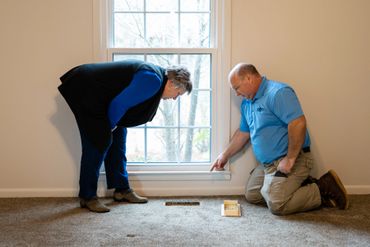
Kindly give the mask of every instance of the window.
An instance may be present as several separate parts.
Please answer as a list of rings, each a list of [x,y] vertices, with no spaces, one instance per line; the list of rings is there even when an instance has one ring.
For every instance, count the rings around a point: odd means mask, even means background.
[[[183,64],[192,72],[193,90],[191,94],[178,97],[176,101],[171,100],[161,101],[158,111],[153,121],[141,126],[130,128],[128,132],[127,143],[127,159],[131,163],[209,163],[211,158],[211,103],[212,97],[211,93],[210,74],[211,54],[198,53],[198,54],[175,53],[169,54],[159,53],[155,54],[151,53],[144,53],[143,55],[131,54],[113,53],[112,61],[130,58],[136,58],[166,67],[172,64]]]
[[[223,147],[222,144],[227,143],[228,131],[221,133],[220,129],[229,125],[228,121],[222,123],[228,115],[228,103],[223,100],[229,97],[221,80],[223,67],[221,47],[221,24],[219,16],[222,11],[218,5],[224,1],[218,0],[109,0],[106,5],[108,16],[106,47],[109,61],[116,61],[131,58],[147,61],[165,67],[175,64],[183,64],[192,72],[193,90],[191,94],[181,96],[175,101],[171,100],[161,101],[158,111],[153,121],[141,126],[129,128],[128,133],[127,158],[130,165],[174,165],[191,166],[204,165],[208,168],[209,164]]]

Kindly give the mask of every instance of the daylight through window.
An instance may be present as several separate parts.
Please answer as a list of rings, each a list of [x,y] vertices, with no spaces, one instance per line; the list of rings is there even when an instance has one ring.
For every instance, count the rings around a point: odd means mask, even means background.
[[[110,4],[110,45],[109,52],[111,61],[116,61],[131,58],[147,61],[161,66],[165,68],[174,64],[181,64],[186,66],[192,74],[193,90],[191,94],[180,97],[175,101],[171,100],[162,101],[153,121],[141,126],[128,129],[127,152],[128,163],[146,164],[151,163],[169,163],[173,164],[200,163],[209,163],[211,159],[212,127],[212,79],[215,75],[213,66],[216,52],[214,45],[214,3],[210,0],[111,0]]]

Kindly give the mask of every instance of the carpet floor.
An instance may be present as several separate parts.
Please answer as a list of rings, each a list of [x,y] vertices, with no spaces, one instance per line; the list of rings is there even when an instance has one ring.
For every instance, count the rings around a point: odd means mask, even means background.
[[[370,246],[370,195],[350,195],[350,208],[346,210],[330,209],[326,208],[288,216],[276,216],[271,214],[266,207],[248,204],[242,196],[202,197],[162,198],[151,198],[147,204],[133,204],[113,202],[111,198],[101,199],[111,208],[111,212],[103,214],[92,213],[79,207],[78,198],[0,198],[0,246],[295,246]],[[221,205],[225,199],[239,200],[243,212],[241,217],[221,217]],[[165,201],[197,201],[201,204],[197,206],[165,206]]]

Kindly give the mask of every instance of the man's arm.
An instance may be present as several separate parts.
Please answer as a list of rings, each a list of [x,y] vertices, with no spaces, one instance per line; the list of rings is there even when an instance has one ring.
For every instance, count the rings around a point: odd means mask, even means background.
[[[302,148],[303,143],[304,143],[306,131],[306,120],[304,115],[302,115],[302,116],[292,121],[288,124],[288,152],[286,156],[280,162],[277,168],[277,170],[278,170],[286,174],[290,173],[291,170]]]
[[[250,136],[250,132],[243,132],[239,130],[241,129],[237,129],[234,134],[228,146],[217,158],[213,163],[211,167],[210,171],[217,170],[223,170],[223,169],[227,162],[230,157],[231,157],[242,149],[249,140]]]

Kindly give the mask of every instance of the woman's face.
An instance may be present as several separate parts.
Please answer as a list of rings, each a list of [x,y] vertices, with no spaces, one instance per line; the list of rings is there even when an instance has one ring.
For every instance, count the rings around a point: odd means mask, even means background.
[[[180,96],[184,94],[185,92],[185,90],[181,88],[176,87],[174,83],[170,80],[168,80],[166,84],[165,88],[162,95],[162,99],[166,100],[167,99],[171,99],[176,100],[178,96]]]

